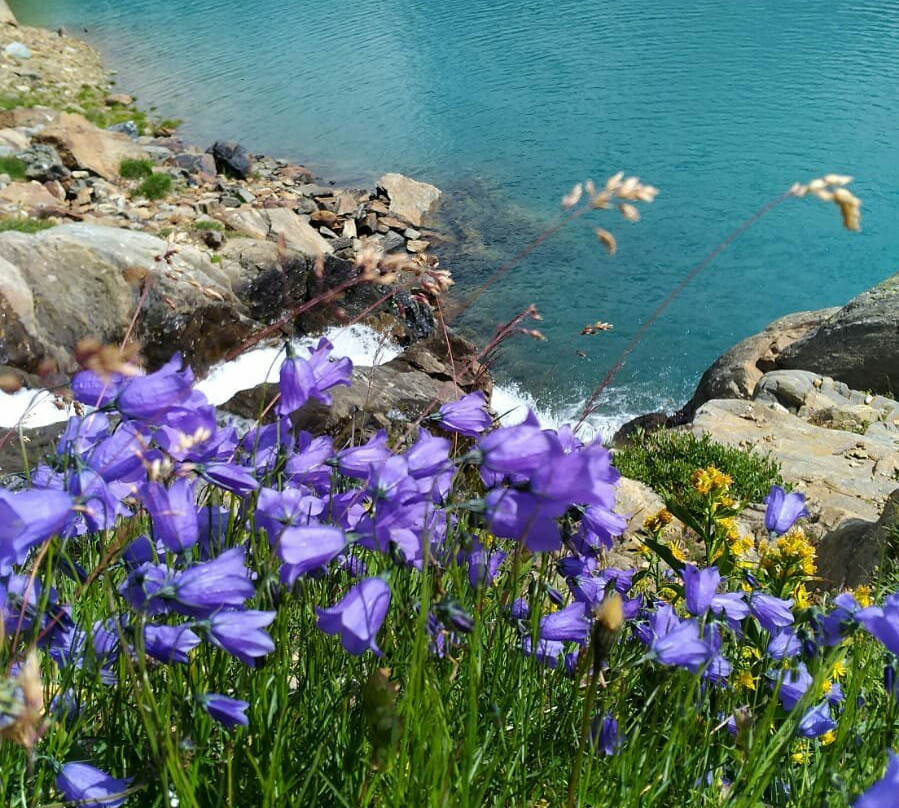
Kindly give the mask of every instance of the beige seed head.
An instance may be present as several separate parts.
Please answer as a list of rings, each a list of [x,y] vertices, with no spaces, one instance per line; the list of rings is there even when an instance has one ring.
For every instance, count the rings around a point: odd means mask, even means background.
[[[596,228],[595,232],[596,236],[606,249],[610,255],[614,255],[617,251],[617,242],[614,236],[608,231],[602,228]]]

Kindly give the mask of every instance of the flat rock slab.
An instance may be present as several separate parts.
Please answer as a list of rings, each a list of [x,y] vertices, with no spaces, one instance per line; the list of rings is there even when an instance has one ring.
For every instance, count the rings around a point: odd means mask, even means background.
[[[819,535],[828,532],[847,519],[859,519],[868,522],[876,521],[887,498],[898,486],[894,476],[899,440],[895,435],[883,434],[872,437],[813,425],[780,406],[760,401],[712,400],[702,405],[696,413],[691,429],[697,435],[707,432],[718,442],[771,455],[781,463],[783,476],[806,495]]]
[[[413,180],[401,174],[395,173],[389,173],[382,176],[377,183],[378,187],[386,193],[390,200],[389,211],[393,216],[401,218],[416,228],[421,225],[424,218],[431,210],[442,194],[440,190],[433,185]]]
[[[56,207],[60,204],[60,200],[51,193],[40,183],[36,181],[30,182],[13,182],[0,190],[0,202],[19,207],[25,210],[36,210],[41,208]]]

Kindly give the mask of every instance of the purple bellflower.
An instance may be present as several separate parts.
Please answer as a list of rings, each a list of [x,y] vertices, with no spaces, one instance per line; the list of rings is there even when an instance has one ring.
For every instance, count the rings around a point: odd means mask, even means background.
[[[791,610],[793,600],[784,600],[755,590],[751,595],[749,601],[749,609],[762,627],[772,635],[794,623],[794,616]]]
[[[301,408],[310,398],[314,398],[327,405],[333,400],[327,391],[337,385],[350,385],[353,367],[351,361],[346,357],[332,362],[330,356],[333,346],[327,339],[322,338],[316,348],[310,351],[309,359],[287,357],[281,366],[279,387],[281,395],[275,410],[279,416],[286,416]]]
[[[837,724],[832,718],[829,704],[823,701],[822,703],[807,710],[800,722],[798,726],[798,734],[803,737],[808,738],[813,738],[818,737],[836,728]]]
[[[770,532],[781,535],[787,532],[800,517],[809,515],[804,503],[804,495],[794,492],[787,494],[781,486],[773,485],[765,498],[765,502],[767,506],[765,519],[766,529]]]
[[[704,615],[710,607],[714,596],[721,581],[721,576],[716,567],[711,567],[700,570],[691,564],[687,564],[682,573],[684,584],[686,604],[687,611],[691,614],[698,617]]]
[[[86,807],[101,806],[105,808],[116,808],[124,804],[126,797],[125,792],[129,789],[132,778],[121,779],[112,777],[104,772],[84,762],[71,762],[63,765],[56,777],[56,784],[66,800]]]
[[[183,477],[174,482],[167,488],[155,481],[147,483],[141,490],[141,499],[152,518],[154,535],[168,550],[177,553],[187,550],[197,542],[199,533],[195,493],[192,483]]]
[[[117,407],[124,417],[157,422],[166,410],[183,402],[191,396],[194,377],[192,372],[189,368],[182,370],[182,356],[177,352],[163,367],[153,373],[143,376],[134,377],[125,382],[117,398]]]
[[[886,648],[894,654],[899,654],[899,593],[895,593],[886,598],[882,607],[870,607],[857,611],[853,617],[870,633],[878,639]]]
[[[899,755],[890,750],[888,754],[888,763],[886,771],[882,779],[877,782],[865,792],[853,803],[852,808],[895,808],[897,804],[897,794],[899,794]]]
[[[73,503],[71,496],[63,491],[43,489],[30,489],[16,493],[0,490],[0,577],[9,575],[13,565],[24,562],[30,549],[50,538],[64,527],[70,515]]]
[[[564,608],[546,615],[541,618],[539,626],[539,637],[545,640],[574,641],[582,644],[586,642],[587,636],[590,630],[590,622],[586,614],[586,605],[581,602],[576,602]]]
[[[341,553],[346,545],[346,539],[342,531],[337,527],[325,525],[307,525],[286,528],[277,543],[277,552],[284,562],[280,571],[281,580],[291,586],[298,577],[327,564]]]
[[[268,633],[263,629],[272,623],[276,616],[276,612],[251,610],[229,610],[217,612],[207,619],[199,622],[196,627],[204,631],[208,640],[251,667],[256,660],[275,650],[275,645]]]
[[[219,694],[209,693],[198,696],[198,700],[210,716],[227,728],[231,729],[236,726],[248,726],[249,720],[245,714],[246,709],[250,706],[248,702],[230,698]]]
[[[186,625],[175,626],[147,624],[144,628],[144,642],[146,651],[149,656],[166,663],[173,663],[188,664],[188,653],[201,643],[201,639]]]
[[[491,426],[493,422],[491,417],[486,410],[486,398],[483,392],[475,391],[464,396],[456,401],[445,403],[440,408],[430,419],[441,426],[445,430],[470,437],[477,437]]]
[[[390,590],[388,584],[380,578],[368,578],[355,585],[339,603],[329,609],[316,609],[319,628],[327,634],[339,634],[344,648],[350,653],[358,655],[370,650],[379,656],[383,655],[376,642],[376,636],[386,616],[390,601]]]

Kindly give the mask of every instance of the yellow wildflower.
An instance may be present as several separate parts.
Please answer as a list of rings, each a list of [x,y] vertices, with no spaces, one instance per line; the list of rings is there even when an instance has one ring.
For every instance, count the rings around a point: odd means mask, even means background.
[[[854,591],[854,595],[858,603],[861,607],[866,608],[874,604],[870,587],[866,585],[859,585]]]
[[[800,609],[805,609],[809,607],[811,602],[809,593],[804,584],[800,583],[793,589],[793,594],[796,607]]]
[[[791,759],[793,763],[801,765],[808,763],[810,759],[810,755],[808,751],[804,749],[794,751],[791,755]]]
[[[748,671],[742,671],[737,675],[735,683],[738,689],[750,690],[755,691],[757,688],[755,677]]]
[[[645,529],[651,533],[659,533],[668,525],[673,521],[673,515],[667,509],[663,508],[655,514],[645,519],[643,525]]]
[[[836,739],[836,735],[833,730],[829,730],[820,737],[820,741],[823,746],[831,745]]]

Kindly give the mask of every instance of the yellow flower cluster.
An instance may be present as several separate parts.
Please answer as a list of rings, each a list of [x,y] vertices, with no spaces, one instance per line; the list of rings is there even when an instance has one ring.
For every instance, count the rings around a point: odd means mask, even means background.
[[[797,570],[806,576],[813,576],[817,569],[815,561],[816,551],[800,528],[794,528],[773,543],[764,541],[759,548],[760,559],[762,568],[769,572],[778,571],[788,573]]]
[[[732,483],[732,478],[719,470],[714,466],[710,466],[704,469],[698,469],[692,476],[692,484],[695,490],[702,495],[725,495]]]
[[[673,521],[673,516],[667,509],[663,508],[655,514],[646,518],[643,524],[644,528],[650,533],[654,534],[658,534]]]

